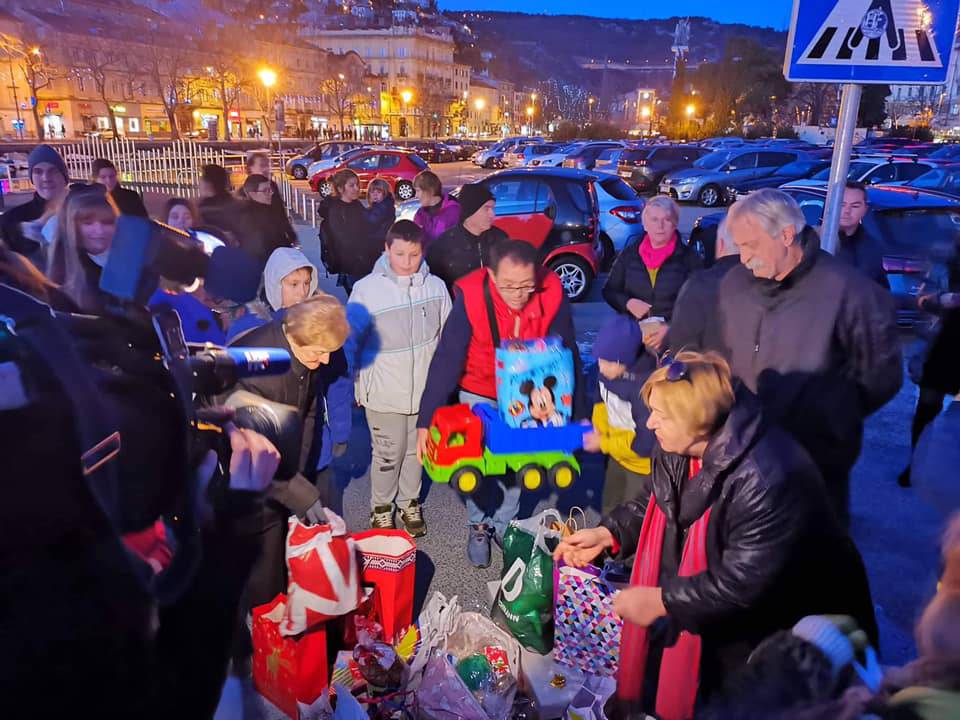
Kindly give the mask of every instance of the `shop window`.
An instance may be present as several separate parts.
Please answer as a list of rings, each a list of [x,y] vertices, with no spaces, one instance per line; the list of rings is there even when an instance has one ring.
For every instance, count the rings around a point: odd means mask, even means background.
[[[140,122],[139,118],[128,118],[128,127],[130,132],[136,133],[140,132]]]

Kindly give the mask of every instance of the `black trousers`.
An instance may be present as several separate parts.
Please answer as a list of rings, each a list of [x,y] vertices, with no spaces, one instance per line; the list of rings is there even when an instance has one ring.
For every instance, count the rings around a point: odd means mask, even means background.
[[[610,456],[607,462],[602,495],[601,508],[602,514],[606,515],[616,507],[636,497],[641,491],[649,475],[640,474],[629,470]]]

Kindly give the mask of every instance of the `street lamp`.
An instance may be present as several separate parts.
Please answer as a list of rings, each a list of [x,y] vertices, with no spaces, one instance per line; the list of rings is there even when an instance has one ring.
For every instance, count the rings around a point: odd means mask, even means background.
[[[685,109],[686,113],[688,126],[688,130],[687,134],[689,139],[692,128],[692,120],[697,108],[692,104],[688,104]]]
[[[403,111],[402,116],[404,124],[404,137],[409,133],[409,129],[406,117],[408,112],[408,106],[413,98],[413,92],[409,89],[405,89],[399,94],[403,103]]]
[[[485,106],[485,100],[481,97],[477,97],[474,102],[474,106],[477,112],[477,138],[479,142],[481,132],[481,121],[480,114],[483,110]]]
[[[589,111],[588,114],[588,119],[592,120],[592,110],[595,100],[593,97],[589,97],[588,100]]]
[[[266,91],[266,103],[268,108],[272,106],[270,89],[277,83],[277,73],[269,67],[263,67],[258,71],[257,75],[264,86]],[[277,130],[278,148],[279,153],[281,150],[280,130],[278,126]],[[275,122],[277,121],[276,114],[276,109],[274,109],[275,113]]]

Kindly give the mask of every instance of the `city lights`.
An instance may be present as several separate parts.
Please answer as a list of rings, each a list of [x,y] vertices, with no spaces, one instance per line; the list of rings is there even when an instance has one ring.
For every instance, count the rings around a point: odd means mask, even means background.
[[[260,69],[257,74],[262,83],[265,87],[269,88],[275,85],[277,81],[277,75],[274,70],[265,67]]]
[[[696,110],[695,106],[692,104],[688,104],[686,107],[686,115],[689,117],[693,117],[694,113],[695,115]]]
[[[478,112],[483,110],[485,106],[485,100],[482,98],[477,98],[474,103],[475,108]]]
[[[409,104],[413,98],[413,94],[411,90],[405,88],[400,94],[401,99],[405,104]]]

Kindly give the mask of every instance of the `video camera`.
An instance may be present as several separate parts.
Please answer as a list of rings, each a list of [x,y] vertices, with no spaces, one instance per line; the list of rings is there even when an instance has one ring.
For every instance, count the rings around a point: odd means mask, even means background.
[[[20,458],[20,468],[77,467],[74,447],[80,446],[79,473],[118,535],[143,530],[162,516],[173,526],[179,548],[189,544],[195,532],[191,507],[195,498],[195,468],[210,447],[217,451],[224,474],[210,481],[209,493],[228,485],[229,441],[217,429],[198,422],[195,401],[226,392],[243,376],[286,373],[291,365],[288,352],[273,348],[224,348],[186,344],[178,315],[172,309],[153,313],[145,306],[162,277],[187,286],[204,280],[209,294],[239,303],[253,299],[259,287],[260,268],[257,261],[211,235],[197,237],[140,217],[119,217],[109,259],[101,277],[101,288],[111,296],[103,316],[60,314],[7,286],[0,286],[0,369],[15,366],[20,396],[14,405],[0,403],[0,410],[23,410],[38,432],[43,433],[42,417],[62,414],[64,405],[70,409],[78,442],[49,442],[50,454],[64,452],[73,456],[60,463],[49,457]],[[279,447],[285,444],[284,438],[267,437]],[[10,414],[3,419],[13,427],[18,421]]]

